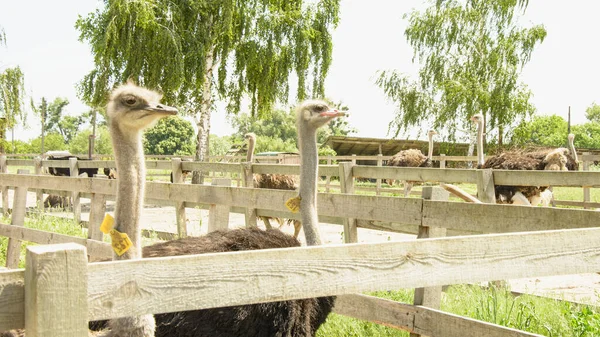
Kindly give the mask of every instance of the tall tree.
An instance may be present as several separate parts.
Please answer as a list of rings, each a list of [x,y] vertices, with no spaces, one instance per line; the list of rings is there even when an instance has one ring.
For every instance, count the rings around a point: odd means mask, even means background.
[[[195,146],[194,132],[192,124],[188,121],[182,118],[176,116],[162,119],[155,126],[147,130],[144,136],[143,144],[145,153],[159,155],[193,155]]]
[[[32,98],[31,101],[31,107],[33,112],[40,117],[41,123],[41,142],[40,153],[43,155],[45,152],[45,136],[47,129],[48,106],[46,100],[43,96],[40,103],[37,107],[34,103]]]
[[[0,153],[5,153],[6,141],[6,129],[13,129],[19,123],[25,124],[26,114],[24,107],[24,76],[20,68],[18,67],[8,68],[0,72],[0,113],[1,117],[0,122]],[[6,45],[6,36],[2,27],[0,27],[0,45]],[[14,141],[14,133],[13,135],[13,143]]]
[[[586,118],[591,122],[593,122],[600,123],[600,105],[594,102],[593,104],[586,109]]]
[[[332,45],[330,32],[338,22],[339,0],[306,1],[302,0],[279,1],[265,0],[234,1],[140,0],[105,0],[105,7],[77,20],[76,27],[81,31],[80,40],[89,42],[95,57],[95,68],[80,83],[80,96],[93,106],[104,104],[107,91],[117,83],[132,79],[145,86],[161,89],[165,95],[165,102],[180,106],[193,113],[198,127],[196,160],[203,161],[208,153],[208,137],[210,130],[210,115],[217,95],[228,103],[228,113],[240,112],[242,99],[249,97],[251,114],[262,114],[269,111],[276,101],[288,101],[289,91],[288,77],[294,72],[298,79],[297,98],[302,99],[309,95],[324,96],[323,84],[331,62]],[[193,182],[201,182],[201,177],[195,174]]]
[[[527,28],[519,27],[518,15],[526,9],[529,0],[464,0],[430,0],[431,6],[423,12],[414,11],[407,16],[409,23],[404,35],[415,50],[414,58],[421,63],[418,80],[412,80],[406,75],[393,71],[381,71],[376,82],[389,98],[397,104],[397,117],[389,124],[396,137],[401,131],[428,121],[434,128],[447,128],[451,139],[455,139],[455,134],[458,128],[467,126],[469,116],[482,112],[489,130],[498,127],[499,143],[502,144],[503,128],[534,113],[534,107],[529,101],[531,93],[519,79],[522,68],[530,59],[534,47],[543,41],[547,32],[541,24]]]
[[[2,117],[0,129],[2,141],[0,145],[0,152],[4,154],[6,142],[6,130],[9,129],[13,130],[18,123],[25,124],[26,116],[26,112],[24,108],[24,75],[18,66],[13,68],[8,68],[1,72],[0,73],[0,113]]]

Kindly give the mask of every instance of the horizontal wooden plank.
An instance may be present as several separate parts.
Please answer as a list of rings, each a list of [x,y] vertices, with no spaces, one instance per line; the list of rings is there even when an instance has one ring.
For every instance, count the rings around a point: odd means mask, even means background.
[[[427,336],[462,337],[466,335],[471,336],[502,337],[532,337],[541,335],[530,333],[460,316],[421,306],[416,306],[365,295],[352,294],[352,295],[337,296],[334,312],[347,316],[376,323],[395,328]]]
[[[387,167],[389,166],[379,167],[358,165],[353,167],[353,177],[375,178],[418,181],[432,181],[452,183],[476,183],[476,170],[459,169],[418,168],[398,167]]]
[[[300,174],[300,166],[296,164],[252,164],[253,173],[258,174],[277,174],[292,175],[296,175],[296,176]],[[319,165],[318,172],[318,176],[339,176],[339,167],[336,165]]]
[[[219,163],[197,162],[192,162],[182,161],[182,170],[192,171],[213,172],[221,172],[236,173],[240,173],[242,169],[239,163]]]
[[[596,202],[587,202],[577,201],[559,200],[555,200],[555,204],[557,205],[568,206],[587,207],[594,208],[600,208],[600,203]]]
[[[115,168],[116,166],[115,161],[113,160],[79,160],[78,163],[78,167],[81,168]]]
[[[19,269],[17,270],[0,270],[0,331],[23,328],[25,323],[24,318],[25,297],[24,294],[24,269]]]
[[[34,166],[34,160],[32,159],[7,159],[7,166]]]
[[[44,231],[30,228],[13,226],[8,224],[0,224],[0,236],[1,236],[42,244],[77,243],[87,248],[88,255],[95,256],[93,257],[111,259],[113,255],[112,253],[112,249],[109,243],[102,242],[88,239]]]
[[[570,171],[521,171],[499,170],[494,170],[494,184],[499,185],[530,186],[568,186],[579,187],[583,186],[592,187],[600,187],[600,171],[591,172],[589,171],[580,171],[576,172]]]
[[[600,228],[454,237],[395,242],[337,245],[198,255],[97,263],[89,264],[89,317],[93,320],[161,312],[176,311],[323,296],[359,293],[367,291],[422,287],[506,279],[596,272],[600,271]]]
[[[423,208],[423,226],[451,228],[455,230],[485,233],[501,233],[540,230],[550,230],[574,228],[585,228],[598,226],[600,222],[600,213],[591,210],[569,209],[491,204],[477,204],[458,202],[430,201],[424,199]]]

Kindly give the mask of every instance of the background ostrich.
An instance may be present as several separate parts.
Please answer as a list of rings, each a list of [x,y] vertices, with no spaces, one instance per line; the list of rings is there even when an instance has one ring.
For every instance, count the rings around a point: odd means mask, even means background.
[[[512,151],[507,151],[484,160],[483,145],[483,114],[476,114],[470,118],[477,126],[477,144],[478,168],[489,169],[516,170],[568,170],[567,167],[568,160],[567,155],[568,150],[564,148],[560,148],[534,152]],[[546,207],[553,196],[547,186],[517,186],[495,185],[495,191],[497,203],[504,203],[536,206],[542,201]]]
[[[253,174],[253,186],[256,188],[285,190],[297,190],[297,184],[296,179],[292,176],[280,174]],[[247,162],[252,163],[254,162],[254,153],[256,142],[256,135],[253,133],[247,133],[244,137],[246,140],[248,145],[247,156]],[[288,223],[293,222],[294,226],[294,237],[297,238],[301,228],[301,221],[289,219]],[[270,223],[270,217],[266,217],[260,216],[267,229],[271,229],[272,227]],[[274,218],[280,223],[280,227],[283,224],[284,220],[278,218]]]
[[[158,93],[136,86],[130,82],[113,90],[107,108],[107,113],[117,169],[119,176],[117,180],[117,193],[114,217],[116,230],[129,235],[132,247],[120,256],[115,255],[113,259],[141,259],[141,229],[139,223],[143,206],[145,178],[145,160],[142,143],[142,136],[143,130],[153,125],[161,118],[177,114],[177,109],[158,103],[162,97]],[[119,318],[109,322],[110,330],[104,331],[99,336],[108,337],[126,336],[135,337],[153,337],[155,332],[155,324],[153,315],[143,315],[145,316]]]
[[[426,157],[419,149],[409,149],[400,151],[390,158],[387,162],[387,166],[406,167],[432,167],[433,143],[433,136],[438,133],[433,130],[428,130],[428,153]],[[415,182],[413,181],[404,181],[404,196],[408,197]],[[390,180],[390,185],[393,184],[393,180]]]
[[[335,297],[314,298],[249,305],[161,314],[156,315],[156,337],[176,336],[197,337],[242,337],[269,336],[312,337],[333,308]],[[344,113],[330,110],[324,101],[306,101],[297,108],[297,122],[299,133],[299,145],[301,156],[301,179],[299,189],[300,209],[307,245],[320,245],[321,241],[318,229],[318,220],[316,207],[318,158],[316,138],[316,130],[334,118],[345,115]],[[300,243],[294,238],[278,230],[262,230],[256,228],[216,231],[201,237],[191,237],[155,244],[143,248],[143,257],[154,257],[274,248],[298,247]],[[96,328],[104,322],[91,322],[91,327]],[[130,185],[131,190],[138,188]]]

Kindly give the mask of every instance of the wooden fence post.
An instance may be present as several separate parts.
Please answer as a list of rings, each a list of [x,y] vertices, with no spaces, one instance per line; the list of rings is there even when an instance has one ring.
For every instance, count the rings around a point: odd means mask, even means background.
[[[75,190],[72,194],[72,203],[74,216],[74,220],[77,225],[81,223],[81,210],[80,197],[80,193]],[[69,162],[70,174],[71,177],[79,177],[79,170],[77,160],[77,158],[69,158]]]
[[[241,174],[243,181],[243,186],[249,188],[254,188],[253,176],[253,172],[252,163],[248,162],[242,162],[241,166],[242,168]],[[245,215],[245,222],[246,228],[257,227],[257,213],[256,209],[252,208],[247,208]]]
[[[356,165],[356,154],[352,154],[352,158],[351,161],[353,165]]]
[[[490,203],[495,204],[496,202],[494,181],[493,172],[491,169],[477,169],[477,198],[484,203]]]
[[[86,248],[80,245],[72,243],[65,244],[33,246],[27,247],[25,277],[25,329],[28,337],[73,337],[88,336],[87,267]]]
[[[106,208],[106,195],[97,193],[93,193],[91,196],[91,204],[88,225],[88,239],[103,241],[103,234],[100,230],[100,226],[105,216]],[[95,179],[107,179],[106,176],[95,175]]]
[[[13,203],[11,222],[11,225],[16,226],[23,227],[26,210],[27,192],[27,187],[23,186],[16,186],[14,194]],[[21,250],[21,241],[13,238],[9,238],[8,242],[6,260],[6,267],[12,269],[18,268]],[[19,169],[17,173],[20,174],[28,174],[30,170]]]
[[[184,202],[175,202],[175,208],[176,216],[177,230],[179,238],[184,238],[188,236],[187,231],[186,217],[185,204]],[[172,158],[171,161],[172,167],[173,183],[184,183],[182,169],[182,162],[181,158]]]
[[[591,201],[590,194],[590,188],[584,185],[583,190],[583,197],[584,209],[588,209],[590,208],[587,204]],[[583,163],[583,171],[589,171],[590,162],[588,160],[584,160]],[[589,152],[584,152],[583,155],[586,156],[592,154]]]
[[[380,195],[381,193],[381,178],[377,178],[376,181],[376,195]],[[382,155],[380,152],[377,156],[377,167],[381,167],[383,163]]]
[[[343,162],[339,164],[339,177],[340,181],[341,193],[346,194],[354,194],[354,179],[352,171],[354,164],[351,162]],[[350,218],[343,218],[344,234],[344,243],[354,243],[358,242],[357,224],[356,219]]]
[[[7,217],[9,214],[9,207],[8,186],[2,186],[2,202],[3,216]],[[7,160],[7,159],[6,155],[1,155],[0,158],[0,173],[4,174],[8,173]]]
[[[444,154],[440,154],[440,167],[441,169],[445,169],[446,167],[446,159],[443,157],[447,156]]]
[[[43,192],[41,189],[37,189],[36,194],[36,204],[38,208],[42,211],[44,210],[43,199]],[[36,157],[35,159],[34,157],[34,171],[35,175],[41,175],[42,173],[42,161],[40,157]]]
[[[330,192],[330,186],[331,178],[330,176],[326,176],[325,190],[327,194],[328,193]],[[327,165],[332,165],[332,161],[331,156],[327,156]]]
[[[416,288],[415,291],[413,304],[425,306],[434,309],[440,309],[441,304],[442,286],[434,286],[436,287]],[[422,195],[423,199],[437,201],[447,201],[449,198],[449,192],[438,186],[424,186],[422,190]],[[419,228],[417,239],[427,238],[444,237],[446,236],[446,228],[436,227],[421,226]],[[410,337],[418,337],[422,335],[415,333],[410,333]]]
[[[207,231],[210,232],[221,229],[227,229],[229,224],[230,205],[211,204],[209,208],[209,218]],[[231,178],[213,178],[212,185],[217,186],[231,186]]]

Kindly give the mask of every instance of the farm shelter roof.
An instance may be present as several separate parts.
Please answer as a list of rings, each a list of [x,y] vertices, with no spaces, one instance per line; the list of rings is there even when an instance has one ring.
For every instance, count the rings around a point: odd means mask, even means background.
[[[365,156],[374,156],[380,153],[385,156],[391,156],[402,150],[414,148],[427,152],[428,141],[379,138],[348,137],[342,136],[330,136],[323,145],[331,147],[336,152],[338,156],[352,155]],[[461,150],[465,155],[469,144],[463,143],[452,144],[455,150]],[[434,153],[439,153],[440,142],[434,142]]]

